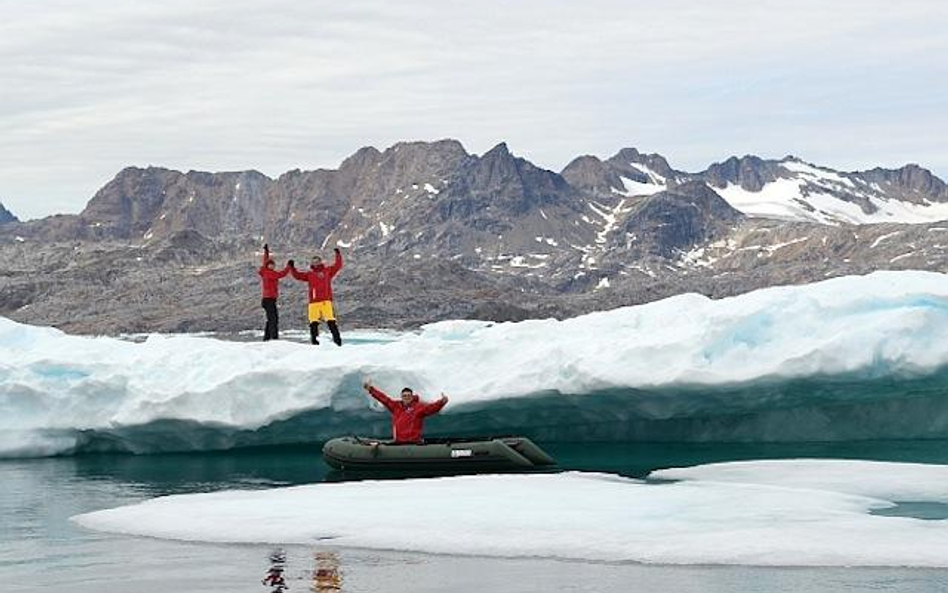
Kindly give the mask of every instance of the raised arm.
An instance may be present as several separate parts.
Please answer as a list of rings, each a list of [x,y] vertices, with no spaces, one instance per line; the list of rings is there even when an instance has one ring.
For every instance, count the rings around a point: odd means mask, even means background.
[[[378,401],[387,409],[391,412],[395,411],[398,404],[383,392],[376,388],[368,382],[365,382],[364,387],[373,398]]]
[[[343,259],[341,254],[341,250],[337,247],[338,248],[334,248],[334,261],[330,268],[330,275],[334,276],[337,273],[342,269],[343,265]]]
[[[424,404],[419,411],[420,415],[424,416],[428,416],[436,414],[449,402],[447,396],[442,393],[440,399],[430,403]]]
[[[263,249],[263,253],[261,263],[261,267],[265,268],[270,258],[270,254],[268,244],[264,244]]]
[[[301,272],[295,268],[295,266],[288,263],[287,267],[290,273],[294,279],[305,282],[308,282],[308,273]]]

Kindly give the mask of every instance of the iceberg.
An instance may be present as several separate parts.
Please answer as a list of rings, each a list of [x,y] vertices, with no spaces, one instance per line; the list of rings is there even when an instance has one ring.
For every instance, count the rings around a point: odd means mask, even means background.
[[[450,405],[427,425],[432,434],[520,433],[540,441],[744,441],[841,440],[879,438],[945,438],[948,426],[948,275],[929,272],[878,272],[866,276],[838,278],[808,285],[769,288],[718,301],[694,294],[562,320],[534,320],[517,323],[446,321],[382,340],[358,339],[341,348],[285,342],[237,343],[207,337],[151,335],[139,343],[114,338],[75,336],[0,319],[0,457],[63,454],[85,451],[184,451],[319,441],[345,433],[387,435],[388,420],[363,394],[360,384],[367,375],[382,389],[398,390],[405,384],[432,398],[442,391],[452,396]]]
[[[417,480],[344,482],[252,491],[231,491],[171,496],[73,517],[74,522],[92,529],[134,535],[204,542],[300,544],[454,554],[676,564],[728,564],[785,566],[889,566],[948,567],[948,520],[935,521],[871,514],[905,499],[948,502],[948,466],[831,460],[784,460],[711,465],[655,472],[655,477],[675,482],[637,480],[602,474],[489,475]]]

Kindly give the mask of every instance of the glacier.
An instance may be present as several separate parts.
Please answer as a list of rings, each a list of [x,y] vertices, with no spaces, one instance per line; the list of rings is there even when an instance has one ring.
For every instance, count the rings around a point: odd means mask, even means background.
[[[649,481],[579,472],[533,475],[491,475],[413,480],[343,482],[270,489],[175,495],[76,516],[71,519],[86,528],[118,533],[202,542],[297,544],[507,557],[548,557],[574,560],[679,564],[728,564],[782,566],[887,566],[948,567],[948,521],[873,514],[905,500],[948,503],[948,466],[934,465],[810,459],[727,463],[657,471]]]
[[[108,337],[75,336],[0,319],[0,457],[42,456],[94,451],[145,453],[318,442],[343,433],[388,435],[388,416],[372,405],[360,387],[366,376],[383,390],[396,391],[407,384],[432,400],[442,391],[452,398],[445,411],[427,422],[430,434],[520,433],[542,441],[826,441],[883,438],[946,438],[948,429],[948,275],[931,272],[878,272],[799,286],[773,287],[718,301],[694,294],[563,320],[535,320],[513,323],[449,320],[383,339],[352,331],[344,348],[287,342],[239,343],[206,337],[151,335],[139,343]]]

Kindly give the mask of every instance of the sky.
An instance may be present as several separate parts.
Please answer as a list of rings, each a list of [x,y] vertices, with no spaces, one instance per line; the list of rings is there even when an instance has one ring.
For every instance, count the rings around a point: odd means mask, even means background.
[[[274,177],[290,169],[333,168],[361,146],[386,147],[403,140],[457,139],[477,155],[505,140],[513,153],[558,172],[577,155],[592,154],[605,158],[628,146],[664,155],[675,168],[696,172],[731,155],[755,154],[772,159],[790,154],[844,171],[917,162],[948,179],[948,4],[939,0],[789,1],[718,1],[398,0],[161,0],[0,0],[0,202],[22,219],[80,211],[95,192],[124,167],[156,165],[182,170],[226,171],[255,169]]]

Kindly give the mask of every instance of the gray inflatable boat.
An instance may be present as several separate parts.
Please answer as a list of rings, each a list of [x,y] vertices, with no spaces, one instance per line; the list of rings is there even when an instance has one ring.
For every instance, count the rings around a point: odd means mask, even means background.
[[[323,457],[331,467],[342,470],[411,470],[457,472],[501,470],[524,470],[544,468],[555,465],[556,461],[528,438],[514,436],[492,437],[444,438],[427,439],[420,444],[397,444],[390,441],[354,436],[347,436],[330,440],[323,446]]]

